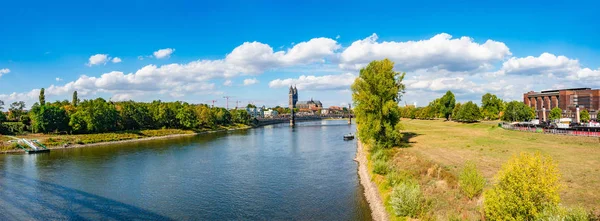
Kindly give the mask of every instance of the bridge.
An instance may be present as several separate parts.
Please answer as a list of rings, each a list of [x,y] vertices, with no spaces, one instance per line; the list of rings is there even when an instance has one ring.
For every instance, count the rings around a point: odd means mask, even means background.
[[[354,118],[353,114],[347,115],[349,114],[328,114],[326,115],[296,115],[295,117],[295,121],[297,122],[310,121],[314,121],[326,119],[339,118]],[[290,121],[290,115],[288,114],[286,115],[280,115],[279,117],[271,118],[256,118],[255,125],[258,126],[262,126],[274,124],[285,123],[289,123]]]

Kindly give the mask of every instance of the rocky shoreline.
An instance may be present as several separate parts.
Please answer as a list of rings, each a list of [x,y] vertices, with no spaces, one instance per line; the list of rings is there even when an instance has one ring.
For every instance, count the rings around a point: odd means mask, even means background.
[[[368,168],[368,162],[366,154],[362,143],[357,139],[357,152],[355,160],[358,162],[358,171],[359,179],[361,184],[364,188],[364,194],[372,212],[372,216],[373,220],[380,221],[388,221],[389,217],[385,209],[383,201],[379,193],[377,186],[371,179]]]

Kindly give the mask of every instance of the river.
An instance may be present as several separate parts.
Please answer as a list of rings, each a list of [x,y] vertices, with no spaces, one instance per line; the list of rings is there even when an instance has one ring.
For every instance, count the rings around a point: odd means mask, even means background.
[[[19,155],[0,155],[0,220],[62,220],[66,219],[85,220],[371,220],[370,210],[357,176],[357,163],[353,161],[356,151],[356,141],[343,141],[342,134],[355,131],[355,125],[347,125],[347,121],[326,120],[298,123],[294,129],[285,124],[271,125],[258,128],[160,140],[144,141],[85,148],[53,150],[45,154]]]

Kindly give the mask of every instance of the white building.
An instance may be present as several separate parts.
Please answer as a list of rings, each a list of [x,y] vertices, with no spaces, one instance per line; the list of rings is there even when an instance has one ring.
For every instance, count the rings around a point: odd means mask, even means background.
[[[247,106],[246,110],[251,117],[256,118],[264,118],[264,113],[263,108],[259,107],[255,108],[248,108]]]
[[[274,118],[278,116],[278,112],[275,110],[270,109],[265,111],[264,112],[263,114],[265,118]]]

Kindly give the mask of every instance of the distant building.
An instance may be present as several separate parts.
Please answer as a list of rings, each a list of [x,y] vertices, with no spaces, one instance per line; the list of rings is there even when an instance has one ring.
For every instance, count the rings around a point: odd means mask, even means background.
[[[294,86],[293,88],[290,84],[289,95],[289,107],[292,108],[296,108],[296,105],[298,101],[298,92],[296,87]]]
[[[264,107],[259,107],[253,108],[247,107],[246,110],[251,117],[256,118],[264,118]]]
[[[296,103],[296,107],[300,109],[313,109],[317,108],[318,109],[322,109],[323,105],[322,104],[319,100],[313,100],[311,97],[311,100],[307,101],[299,101]]]
[[[547,119],[552,108],[557,107],[562,110],[562,116],[573,119],[577,118],[577,107],[580,110],[588,110],[591,119],[597,119],[598,114],[600,107],[600,89],[582,88],[572,88],[570,89],[550,90],[538,92],[531,91],[524,94],[523,96],[523,100],[525,104],[531,107],[536,111],[536,115],[538,119],[543,119],[544,114],[543,111],[545,107],[545,115]]]
[[[274,118],[278,116],[278,111],[270,109],[265,111],[264,110],[263,114],[265,118]]]

